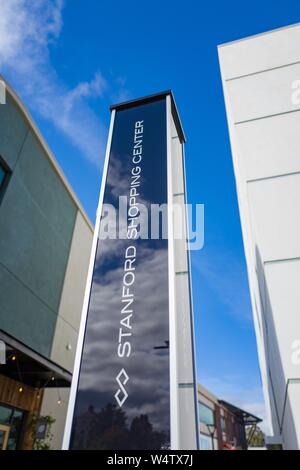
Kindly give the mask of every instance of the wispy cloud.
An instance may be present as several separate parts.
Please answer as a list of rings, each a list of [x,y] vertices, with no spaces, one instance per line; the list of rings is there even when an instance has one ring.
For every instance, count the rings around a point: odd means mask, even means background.
[[[60,79],[51,61],[49,48],[59,39],[63,24],[62,14],[64,4],[63,0],[1,0],[0,5],[0,69],[12,84],[23,99],[30,105],[31,109],[41,117],[50,122],[68,138],[71,143],[80,150],[84,157],[93,163],[99,163],[103,150],[104,137],[106,133],[100,119],[92,109],[87,99],[102,96],[109,85],[98,70],[90,81],[84,81],[71,89]]]

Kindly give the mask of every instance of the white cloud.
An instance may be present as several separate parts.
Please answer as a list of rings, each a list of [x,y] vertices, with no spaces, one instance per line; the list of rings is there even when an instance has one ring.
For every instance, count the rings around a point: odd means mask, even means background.
[[[48,46],[58,38],[62,27],[62,12],[63,4],[62,0],[35,0],[35,2],[30,2],[27,0],[1,0],[0,7],[0,62],[1,66],[15,66],[19,72],[20,69],[34,71],[32,66],[46,65],[49,55]]]
[[[31,109],[45,119],[49,121],[67,137],[81,152],[88,160],[94,163],[100,163],[100,159],[103,154],[103,138],[105,131],[98,117],[87,103],[86,98],[91,97],[101,96],[106,88],[106,81],[98,71],[90,82],[81,82],[73,90],[60,80],[51,62],[49,48],[59,37],[63,23],[62,18],[63,0],[0,0],[0,65],[1,71],[12,84],[25,102],[30,104]]]
[[[76,100],[82,98],[80,97],[98,96],[102,94],[106,86],[106,81],[98,71],[93,80],[89,82],[82,82],[77,85],[74,89],[69,92],[66,99],[67,103],[72,104]]]

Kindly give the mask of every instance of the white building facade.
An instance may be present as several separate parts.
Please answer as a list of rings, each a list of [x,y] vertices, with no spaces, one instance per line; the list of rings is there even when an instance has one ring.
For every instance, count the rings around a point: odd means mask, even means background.
[[[272,441],[282,445],[284,449],[300,449],[300,244],[300,50],[300,24],[295,25],[219,46],[219,56],[240,213],[251,295],[253,313],[261,372]]]

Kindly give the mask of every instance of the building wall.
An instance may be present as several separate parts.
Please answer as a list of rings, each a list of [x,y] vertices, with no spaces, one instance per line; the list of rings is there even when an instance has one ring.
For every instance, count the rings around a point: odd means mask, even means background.
[[[193,334],[192,327],[193,323],[192,312],[192,308],[190,296],[190,279],[187,238],[187,224],[185,208],[185,200],[186,196],[183,145],[180,140],[176,127],[172,118],[171,127],[171,132],[172,182],[173,202],[174,206],[180,208],[179,213],[175,208],[173,222],[174,234],[181,234],[180,238],[174,240],[175,282],[175,302],[177,345],[177,371],[178,393],[179,439],[179,449],[196,449],[198,445],[196,431],[197,433],[195,420],[197,412],[197,406],[195,398],[196,380],[194,373],[193,354]]]
[[[86,223],[81,213],[78,210],[75,224],[63,286],[60,301],[57,320],[57,324],[53,340],[51,352],[51,359],[72,373],[78,333],[80,322],[87,273],[88,269],[93,233],[91,229]]]
[[[285,449],[300,447],[300,379],[299,360],[293,361],[293,352],[299,348],[300,328],[299,306],[300,250],[300,157],[299,148],[300,104],[292,98],[300,71],[300,26],[296,25],[218,47],[236,181],[245,248],[261,371],[272,434],[283,440]]]
[[[85,279],[87,275],[91,247],[93,234],[90,228],[86,224],[81,214],[78,211],[66,272],[59,309],[59,313],[52,346],[51,359],[72,373],[75,354],[83,300],[85,288]],[[56,420],[52,427],[53,439],[50,446],[54,449],[61,449],[69,396],[69,388],[62,389],[49,389],[44,392],[44,398],[41,413],[43,416],[48,415],[53,416]]]
[[[0,202],[0,328],[18,340],[70,372],[72,372],[86,279],[93,234],[93,228],[47,146],[22,103],[8,85],[5,105],[0,105],[0,156],[11,171],[10,179]],[[41,411],[41,415],[51,415],[56,421],[52,430],[55,437],[52,443],[53,448],[60,448],[63,430],[69,389],[52,389],[45,391]]]
[[[10,96],[8,95],[7,104],[0,107],[1,134],[0,141],[0,155],[12,171],[11,177],[0,206],[0,224],[1,228],[0,245],[0,325],[2,329],[42,354],[49,357],[56,324],[61,294],[76,215],[77,208],[64,187],[28,123],[27,123]],[[15,134],[11,135],[12,129]]]

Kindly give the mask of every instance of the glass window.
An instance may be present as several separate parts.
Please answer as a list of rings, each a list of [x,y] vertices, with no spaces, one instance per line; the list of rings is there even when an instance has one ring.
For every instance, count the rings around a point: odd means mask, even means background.
[[[200,434],[200,449],[203,450],[212,450],[212,439],[209,437],[203,434]]]
[[[4,405],[0,405],[0,425],[4,425],[7,426],[8,432],[7,450],[14,450],[18,448],[19,441],[21,436],[23,420],[26,412]]]
[[[224,417],[222,415],[221,418],[221,427],[222,431],[224,431],[225,433],[226,429],[226,422]]]
[[[6,173],[4,169],[1,165],[0,163],[0,187],[1,187],[4,181],[4,179],[6,175]]]
[[[18,442],[20,438],[22,428],[22,424],[24,416],[24,412],[20,410],[14,409],[13,412],[13,416],[12,418],[10,432],[8,442],[8,447],[7,445],[8,450],[16,450],[18,446]]]
[[[0,159],[0,191],[2,190],[6,181],[7,177],[9,173],[9,171],[7,171],[6,166],[2,163],[1,156]]]
[[[226,424],[225,417],[223,416],[221,416],[221,421],[222,437],[223,441],[226,441],[227,440],[226,429]]]
[[[12,413],[13,410],[9,407],[0,405],[0,424],[1,424],[5,425],[10,424]]]
[[[206,405],[200,402],[198,402],[199,417],[200,423],[201,423],[208,425],[214,425],[214,411]]]

